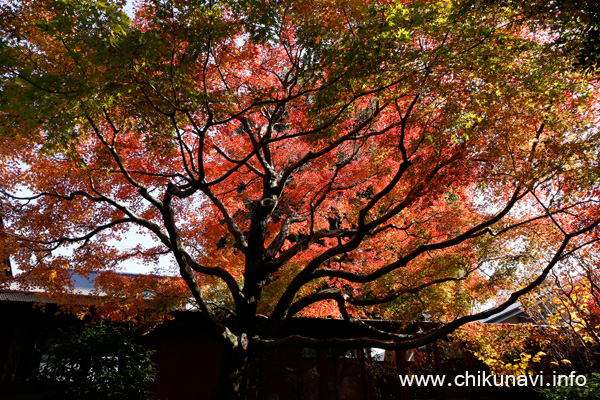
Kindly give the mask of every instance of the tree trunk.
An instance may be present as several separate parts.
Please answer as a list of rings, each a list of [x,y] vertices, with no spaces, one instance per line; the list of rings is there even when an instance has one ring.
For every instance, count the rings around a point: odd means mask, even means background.
[[[245,400],[247,382],[249,369],[248,368],[249,355],[248,350],[239,344],[234,347],[230,342],[226,342],[223,349],[217,382],[210,400]]]

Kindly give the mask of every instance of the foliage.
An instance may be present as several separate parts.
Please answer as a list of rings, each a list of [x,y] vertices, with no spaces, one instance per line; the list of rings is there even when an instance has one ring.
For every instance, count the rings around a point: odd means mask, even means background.
[[[599,320],[598,306],[600,302],[597,271],[580,259],[579,268],[570,270],[554,271],[550,279],[539,288],[523,298],[521,307],[532,323],[512,325],[474,325],[458,331],[455,336],[475,352],[475,355],[487,365],[494,374],[526,374],[537,373],[541,370],[562,374],[566,374],[574,370],[581,374],[597,373],[599,367],[597,357],[600,346],[597,335]]]
[[[598,372],[597,354],[600,347],[600,341],[598,337],[600,294],[598,290],[599,277],[595,268],[585,262],[585,258],[579,258],[578,268],[571,270],[555,271],[549,281],[542,287],[537,295],[537,301],[532,300],[534,293],[529,298],[526,309],[535,321],[548,327],[554,342],[554,349],[555,359],[551,361],[555,366],[560,366],[556,359],[568,359],[574,369],[588,374]]]
[[[114,325],[101,322],[87,327],[80,331],[62,332],[47,349],[48,359],[38,375],[48,399],[99,399],[115,399],[142,400],[151,399],[149,385],[155,377],[155,370],[151,358],[152,352],[137,344],[129,331],[123,325]]]
[[[489,367],[491,373],[499,375],[521,375],[539,373],[541,368],[548,363],[548,353],[554,344],[545,329],[530,324],[516,325],[505,325],[495,324],[491,325],[479,324],[472,324],[457,331],[454,336],[464,346],[473,352],[476,357]]]
[[[76,315],[80,319],[104,320],[110,322],[126,322],[131,324],[141,331],[149,331],[159,324],[172,317],[168,314],[172,311],[189,307],[189,299],[185,285],[180,278],[154,275],[136,275],[119,273],[114,271],[102,271],[98,273],[82,275],[76,271],[65,271],[65,290],[37,293],[38,297],[59,305],[59,312]],[[79,292],[77,288],[81,281],[94,286],[92,290],[84,293]],[[74,286],[71,290],[70,284]]]
[[[591,400],[600,399],[600,374],[596,373],[587,377],[587,382],[585,386],[572,386],[568,385],[562,386],[556,386],[544,390],[540,393],[538,398],[541,400],[561,400],[565,399],[574,400]]]
[[[563,46],[572,46],[576,48],[574,54],[575,68],[595,74],[600,66],[600,12],[599,14],[600,4],[597,0],[565,0],[560,2],[545,0],[524,1],[520,0],[505,1],[489,0],[478,1],[474,0],[472,5],[482,7],[491,4],[518,9],[524,15],[530,18],[530,24],[534,24],[539,27],[545,27],[549,30],[553,31]]]
[[[522,4],[425,1],[408,2],[333,0],[270,2],[259,0],[230,1],[144,0],[128,16],[121,1],[31,0],[0,5],[0,185],[4,230],[2,248],[25,274],[15,279],[61,296],[72,272],[113,271],[131,256],[148,265],[166,265],[169,273],[178,272],[197,307],[224,339],[231,376],[222,382],[238,382],[250,353],[288,344],[415,348],[445,335],[465,324],[505,309],[543,282],[553,268],[568,267],[581,252],[596,252],[600,209],[598,202],[598,87],[575,65],[583,40],[564,41],[559,25],[547,23],[535,13],[525,13]],[[340,318],[360,328],[356,337],[278,336],[283,323],[297,315]],[[115,241],[140,229],[154,242],[123,250]],[[391,331],[381,331],[363,320],[378,318],[401,320]],[[471,309],[499,296],[497,309],[476,314]],[[139,290],[106,279],[103,292]],[[435,323],[403,335],[398,331],[426,320]],[[155,294],[170,297],[170,287]],[[128,296],[111,296],[117,303]]]

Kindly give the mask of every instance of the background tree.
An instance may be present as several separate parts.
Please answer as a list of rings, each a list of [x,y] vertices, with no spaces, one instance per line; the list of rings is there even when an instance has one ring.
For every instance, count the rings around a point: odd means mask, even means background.
[[[472,324],[457,331],[453,334],[496,374],[536,374],[543,370],[550,378],[550,372],[557,374],[568,374],[573,371],[590,376],[599,371],[598,358],[600,347],[598,332],[600,321],[599,307],[600,303],[599,279],[597,269],[588,263],[595,255],[582,253],[578,255],[577,260],[567,269],[555,269],[545,283],[522,298],[521,307],[531,322],[518,324]]]
[[[594,259],[597,255],[581,254],[578,258],[577,269],[553,271],[551,278],[537,291],[529,295],[526,303],[526,311],[536,323],[544,326],[554,344],[548,351],[549,357],[547,361],[555,365],[555,369],[563,369],[576,370],[586,374],[598,373],[600,369],[598,362],[598,354],[600,354],[600,339],[597,332],[600,327],[600,297],[599,286],[600,280],[597,269],[589,264],[590,258]]]
[[[131,21],[119,2],[33,1],[3,4],[0,15],[0,173],[5,228],[4,247],[32,285],[43,285],[50,292],[62,292],[71,271],[112,270],[128,256],[153,264],[164,254],[185,282],[200,312],[223,338],[221,376],[213,398],[242,398],[248,359],[254,352],[289,344],[395,348],[413,348],[440,338],[466,323],[501,311],[541,283],[555,266],[567,266],[578,252],[598,245],[597,89],[574,66],[581,42],[564,45],[552,25],[523,13],[520,7],[436,1],[389,2],[385,1],[149,1],[140,3]],[[356,337],[323,339],[296,335],[281,337],[280,328],[295,315],[339,317],[363,330]],[[383,331],[360,318],[400,318],[407,326],[426,319],[439,323],[423,331]],[[138,229],[148,233],[156,244],[123,251],[113,240]],[[500,294],[502,300],[494,310],[474,313],[472,307]]]

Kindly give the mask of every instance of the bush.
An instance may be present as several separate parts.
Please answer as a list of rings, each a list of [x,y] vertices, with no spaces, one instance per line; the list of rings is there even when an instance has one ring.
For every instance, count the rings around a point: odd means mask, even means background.
[[[587,377],[587,382],[585,386],[558,386],[542,391],[539,396],[539,400],[600,400],[600,374],[596,373]]]
[[[88,327],[78,332],[60,332],[60,338],[48,347],[47,356],[40,367],[39,380],[45,389],[46,399],[55,400],[99,400],[112,399],[143,400],[152,399],[148,385],[155,377],[155,368],[150,358],[153,351],[147,350],[137,343],[125,327],[111,324],[101,323]]]

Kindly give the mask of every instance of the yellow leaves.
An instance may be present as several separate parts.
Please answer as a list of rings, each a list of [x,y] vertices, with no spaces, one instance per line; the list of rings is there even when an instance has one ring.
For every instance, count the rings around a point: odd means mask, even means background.
[[[51,282],[52,281],[56,280],[57,276],[57,272],[55,271],[50,271],[48,274],[48,278]]]
[[[542,329],[533,325],[524,324],[507,326],[495,325],[480,325],[468,335],[462,333],[458,335],[467,347],[474,350],[475,356],[486,364],[493,374],[504,375],[529,375],[539,372],[539,363],[546,363],[549,356],[546,348],[541,346],[547,333]],[[538,338],[539,348],[531,343]],[[548,343],[551,349],[555,343]]]
[[[566,359],[562,359],[561,361],[560,359],[560,363],[567,365],[571,365],[572,364],[570,360]],[[556,366],[560,366],[559,362],[555,361],[551,361],[550,364]]]
[[[547,353],[540,351],[533,355],[528,353],[522,352],[519,356],[520,358],[512,363],[506,363],[500,368],[496,371],[504,370],[505,371],[500,373],[506,373],[512,375],[534,375],[533,367],[530,363],[538,363],[541,361],[541,357]],[[502,363],[498,361],[497,365],[501,365]]]
[[[75,313],[76,317],[80,320],[84,320],[88,315],[88,313],[87,312],[83,310],[79,310],[79,311]]]
[[[522,353],[520,354],[521,360],[521,362],[527,362],[533,357],[530,354]]]
[[[532,359],[532,361],[537,363],[541,361],[541,357],[548,355],[545,352],[541,351],[540,351],[536,353],[536,354]]]

